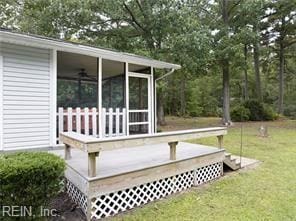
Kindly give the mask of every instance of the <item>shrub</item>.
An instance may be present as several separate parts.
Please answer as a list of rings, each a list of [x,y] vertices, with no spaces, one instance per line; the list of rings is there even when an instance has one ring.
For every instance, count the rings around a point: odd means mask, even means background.
[[[44,152],[23,152],[14,154],[2,155],[0,158],[0,196],[2,201],[0,206],[26,206],[27,208],[31,208],[34,214],[39,215],[39,211],[41,206],[43,207],[47,205],[50,199],[58,193],[61,189],[62,181],[65,168],[65,162],[60,157]]]
[[[197,117],[202,115],[202,108],[197,106],[196,104],[195,108],[189,108],[189,116],[193,117]],[[191,107],[191,103],[190,102],[189,107]]]
[[[244,107],[248,109],[250,111],[250,115],[249,120],[253,121],[257,121],[264,120],[264,109],[263,104],[256,100],[249,100],[244,102]]]
[[[250,117],[250,113],[249,109],[246,108],[242,105],[238,105],[234,107],[231,111],[231,119],[234,121],[240,122],[241,121],[248,121]]]
[[[284,110],[284,115],[289,117],[293,119],[296,119],[296,104],[290,104],[286,105],[286,106]]]
[[[279,117],[278,116],[275,111],[271,107],[266,104],[260,103],[259,101],[255,100],[249,100],[247,101],[246,101],[242,104],[238,104],[232,108],[231,113],[231,117],[233,121],[248,121],[248,120],[252,121],[256,121],[267,120],[265,121],[275,120]]]
[[[272,107],[265,104],[263,105],[264,109],[264,113],[263,120],[272,121],[278,119],[279,115],[274,111]]]

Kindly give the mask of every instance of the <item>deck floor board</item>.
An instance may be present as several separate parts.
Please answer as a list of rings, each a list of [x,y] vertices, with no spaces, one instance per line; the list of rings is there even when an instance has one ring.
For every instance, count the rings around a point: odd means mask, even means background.
[[[144,146],[120,149],[109,151],[102,151],[97,159],[97,171],[96,178],[108,177],[143,169],[166,164],[173,162],[169,158],[170,151],[169,147],[167,143],[160,143],[162,144],[148,145]],[[177,157],[176,161],[184,160],[204,155],[215,153],[221,151],[220,149],[213,147],[202,145],[183,142],[179,142],[177,146]],[[72,149],[72,158],[67,161],[68,166],[77,171],[81,175],[87,178],[88,171],[87,154],[79,150]],[[50,151],[62,157],[65,154],[63,150]]]

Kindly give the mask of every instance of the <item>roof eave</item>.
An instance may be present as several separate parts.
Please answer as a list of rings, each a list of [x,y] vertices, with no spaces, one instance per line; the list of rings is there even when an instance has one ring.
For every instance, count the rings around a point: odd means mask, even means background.
[[[67,42],[58,41],[58,40],[45,39],[27,35],[11,32],[0,31],[0,41],[15,44],[20,44],[35,47],[51,49],[55,49],[55,50],[68,52],[87,55],[97,57],[101,57],[106,59],[143,65],[151,66],[155,68],[166,69],[179,69],[182,67],[179,65],[170,63],[156,60],[135,55],[103,49]]]

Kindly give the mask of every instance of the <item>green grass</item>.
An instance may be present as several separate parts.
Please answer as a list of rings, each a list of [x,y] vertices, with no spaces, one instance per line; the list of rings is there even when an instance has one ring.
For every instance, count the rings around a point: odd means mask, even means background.
[[[209,184],[200,187],[196,187],[184,192],[147,205],[140,209],[136,209],[123,215],[117,216],[114,220],[220,220],[273,220],[280,221],[296,220],[296,121],[291,121],[286,120],[282,121],[265,123],[244,123],[243,130],[243,156],[257,159],[262,162],[256,169],[244,170],[224,176],[223,178]],[[235,154],[239,154],[240,142],[240,123],[229,129],[229,133],[224,140],[224,146],[227,151]],[[258,129],[261,124],[268,125],[269,138],[264,138],[258,137]],[[205,139],[192,141],[193,142],[211,145],[217,145],[217,138],[209,138]],[[176,119],[180,125],[182,119]],[[193,126],[197,122],[195,118],[194,123],[189,126]],[[216,120],[210,119],[211,124]]]

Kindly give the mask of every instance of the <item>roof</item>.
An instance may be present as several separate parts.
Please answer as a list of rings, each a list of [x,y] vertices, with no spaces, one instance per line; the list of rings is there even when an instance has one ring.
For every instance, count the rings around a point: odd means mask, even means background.
[[[144,65],[151,66],[155,68],[168,69],[180,69],[181,67],[180,65],[157,60],[151,58],[128,53],[121,52],[111,49],[104,48],[100,47],[96,47],[79,43],[52,38],[47,37],[38,35],[26,34],[17,32],[7,29],[0,28],[0,42],[6,42],[8,43],[25,45],[35,47],[53,49],[60,51],[70,52],[74,53],[87,55],[97,57],[101,57],[107,59]]]

